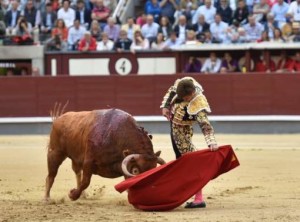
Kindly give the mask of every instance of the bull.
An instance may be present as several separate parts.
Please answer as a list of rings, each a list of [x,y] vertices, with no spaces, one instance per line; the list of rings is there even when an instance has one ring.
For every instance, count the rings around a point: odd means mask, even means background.
[[[46,180],[45,200],[50,199],[50,191],[58,171],[58,168],[67,157],[71,159],[72,163],[72,168],[76,176],[77,184],[77,188],[70,190],[69,194],[70,200],[77,200],[85,189],[89,186],[91,178],[93,174],[108,178],[116,178],[122,176],[126,178],[139,174],[155,167],[159,164],[165,164],[164,160],[160,157],[160,151],[154,153],[152,142],[150,136],[143,128],[139,126],[131,115],[119,109],[107,109],[101,110],[75,112],[69,112],[62,114],[58,111],[52,115],[53,121],[48,148],[47,156],[48,174]]]

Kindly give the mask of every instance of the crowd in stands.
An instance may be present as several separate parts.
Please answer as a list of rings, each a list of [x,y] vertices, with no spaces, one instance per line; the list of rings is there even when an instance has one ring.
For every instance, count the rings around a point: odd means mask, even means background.
[[[202,44],[208,44],[212,43],[219,44],[261,43],[270,42],[274,43],[295,42],[300,42],[300,0],[171,0],[144,0],[144,10],[140,13],[136,13],[136,17],[129,17],[124,25],[111,16],[119,0],[0,0],[0,36],[13,36],[15,42],[27,44],[41,43],[46,45],[47,50],[60,51],[115,51],[120,52],[129,50],[133,53],[139,50],[166,50],[175,49],[183,45],[193,45],[200,48]],[[199,59],[190,58],[186,70],[196,70],[207,73],[240,71],[236,61],[233,61],[229,53],[225,53],[223,61],[213,53],[202,65]],[[289,70],[299,71],[299,65],[296,65],[297,53],[293,62],[289,62],[294,66],[283,63],[275,65],[270,60],[267,65],[256,63],[254,69],[260,71]]]
[[[0,0],[0,36],[19,36],[15,41],[32,42],[45,42],[49,50],[73,50],[90,51],[115,50],[119,51],[126,50],[132,51],[150,49],[172,49],[182,45],[197,45],[211,43],[227,44],[231,43],[266,42],[300,42],[300,0],[207,0],[146,0],[143,13],[137,14],[135,18],[129,17],[124,25],[111,16],[117,4],[117,0]]]
[[[205,59],[192,56],[190,56],[184,68],[183,72],[186,73],[199,73],[199,72],[207,74],[223,73],[246,72],[246,66],[242,57],[240,61],[234,58],[229,52],[225,52],[222,58],[218,58],[215,52],[210,52],[209,57]],[[286,51],[282,51],[275,61],[271,56],[266,57],[263,52],[262,54],[256,58],[251,59],[253,67],[250,67],[251,71],[262,73],[268,72],[287,73],[300,72],[300,52],[297,51],[294,56],[289,56]]]

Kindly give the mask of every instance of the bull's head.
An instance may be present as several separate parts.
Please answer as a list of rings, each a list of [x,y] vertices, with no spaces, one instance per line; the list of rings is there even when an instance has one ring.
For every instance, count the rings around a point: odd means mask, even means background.
[[[161,165],[166,163],[163,159],[159,157],[161,152],[162,151],[159,151],[152,155],[146,154],[129,154],[129,150],[125,150],[123,153],[125,157],[123,161],[122,162],[122,170],[125,176],[127,177],[131,177],[139,174],[156,167],[157,163]]]

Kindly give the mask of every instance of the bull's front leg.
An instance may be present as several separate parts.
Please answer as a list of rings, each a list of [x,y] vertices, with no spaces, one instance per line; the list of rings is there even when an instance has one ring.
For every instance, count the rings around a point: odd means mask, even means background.
[[[74,201],[78,199],[83,191],[89,186],[92,174],[93,164],[92,160],[87,162],[85,162],[83,166],[83,171],[82,180],[80,186],[76,189],[74,189],[70,190],[69,197],[70,199]]]

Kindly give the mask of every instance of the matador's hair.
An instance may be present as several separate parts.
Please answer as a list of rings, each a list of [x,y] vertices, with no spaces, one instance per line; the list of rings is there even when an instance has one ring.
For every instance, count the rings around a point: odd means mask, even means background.
[[[192,79],[184,79],[180,81],[177,86],[176,93],[178,97],[178,98],[182,99],[184,97],[188,95],[191,95],[195,90],[195,86]]]

